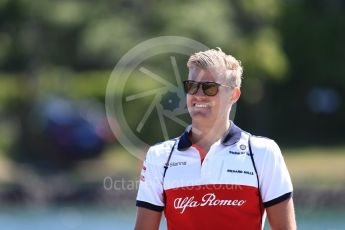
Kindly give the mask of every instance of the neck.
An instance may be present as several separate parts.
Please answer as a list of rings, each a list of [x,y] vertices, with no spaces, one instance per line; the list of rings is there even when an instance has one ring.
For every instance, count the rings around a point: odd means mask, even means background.
[[[192,129],[190,137],[191,141],[196,144],[208,151],[211,145],[223,137],[224,133],[230,128],[230,123],[229,119],[225,119],[221,121],[218,120],[214,122],[196,121],[192,121]]]

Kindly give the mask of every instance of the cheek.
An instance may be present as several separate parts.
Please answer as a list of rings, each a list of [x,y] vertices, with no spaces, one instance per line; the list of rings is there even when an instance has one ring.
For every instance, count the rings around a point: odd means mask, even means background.
[[[219,104],[224,107],[227,107],[228,104],[230,107],[231,103],[231,94],[227,92],[223,92],[219,94],[218,103]]]
[[[186,100],[187,104],[190,104],[191,100],[191,96],[187,94],[186,96]]]
[[[187,107],[190,107],[188,108],[192,107],[192,96],[188,95],[186,97],[186,101]]]

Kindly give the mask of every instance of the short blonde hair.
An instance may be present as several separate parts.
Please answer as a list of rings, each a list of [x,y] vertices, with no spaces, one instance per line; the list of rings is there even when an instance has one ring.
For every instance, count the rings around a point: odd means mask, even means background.
[[[187,63],[187,66],[189,69],[197,67],[202,69],[206,69],[214,67],[221,67],[225,68],[225,75],[226,79],[230,84],[230,86],[235,87],[240,87],[242,79],[243,69],[239,60],[230,55],[225,54],[218,46],[218,50],[212,49],[201,52],[196,53],[191,56],[190,57]]]

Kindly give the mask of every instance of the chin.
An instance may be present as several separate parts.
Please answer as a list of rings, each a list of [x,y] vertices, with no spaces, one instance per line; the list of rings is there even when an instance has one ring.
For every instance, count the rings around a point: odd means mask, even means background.
[[[211,114],[209,112],[201,111],[192,111],[190,114],[192,119],[206,119],[211,117]]]

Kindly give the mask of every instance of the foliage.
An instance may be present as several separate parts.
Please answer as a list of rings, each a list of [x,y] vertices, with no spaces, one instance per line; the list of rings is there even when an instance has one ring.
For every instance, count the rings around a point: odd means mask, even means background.
[[[345,68],[342,62],[345,57],[345,46],[342,44],[345,38],[345,4],[340,1],[305,0],[301,1],[247,0],[224,1],[220,0],[162,1],[150,0],[146,1],[128,0],[111,1],[53,0],[0,0],[0,115],[2,119],[0,123],[0,136],[12,129],[16,130],[0,142],[1,148],[8,147],[18,137],[27,135],[28,122],[26,116],[40,101],[52,93],[64,95],[73,99],[94,98],[103,103],[107,80],[114,66],[126,52],[142,41],[154,37],[166,35],[184,36],[198,41],[211,48],[220,47],[226,52],[238,57],[243,63],[244,71],[243,98],[239,103],[236,121],[244,128],[262,135],[279,136],[284,143],[329,143],[342,141],[342,133],[339,127],[344,125],[344,117]],[[319,92],[330,92],[337,97],[338,103],[331,112],[316,110],[312,107],[320,101],[310,97],[315,90]],[[166,60],[160,59],[151,64],[160,72],[166,74],[171,73],[170,66],[166,64]],[[135,92],[137,85],[129,86],[126,93]],[[130,116],[135,117],[139,115],[131,112],[139,107],[128,108]],[[187,71],[184,66],[181,73],[184,77]],[[325,95],[320,93],[320,99],[325,100]],[[331,134],[326,136],[320,129]],[[139,86],[144,86],[137,80]],[[326,100],[326,107],[330,102]]]

